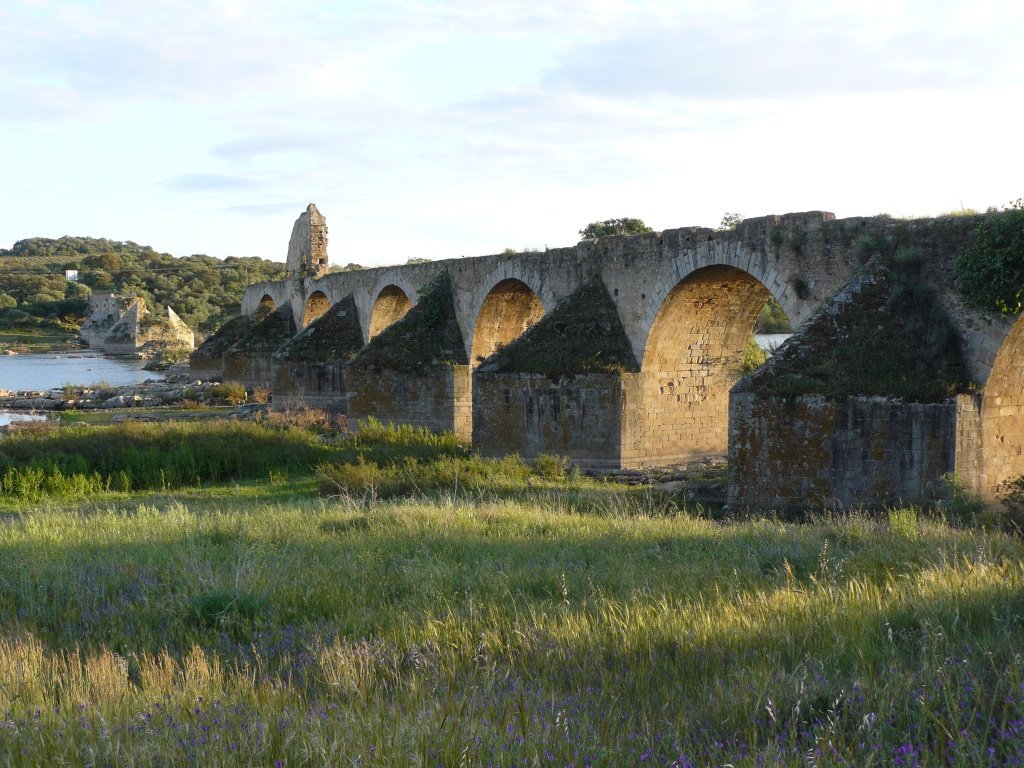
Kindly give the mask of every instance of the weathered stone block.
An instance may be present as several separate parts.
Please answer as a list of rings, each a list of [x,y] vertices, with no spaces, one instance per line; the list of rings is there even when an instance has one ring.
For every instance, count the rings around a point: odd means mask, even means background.
[[[555,381],[542,374],[511,372],[485,375],[476,374],[473,378],[473,445],[484,456],[499,456],[516,452],[530,459],[542,453],[567,456],[575,463],[586,467],[621,468],[622,392],[622,374],[607,372],[583,374]]]
[[[729,505],[737,509],[820,509],[828,507],[876,507],[901,503],[926,504],[947,497],[950,490],[942,477],[953,472],[969,487],[976,481],[978,402],[974,395],[962,395],[943,403],[909,403],[882,397],[831,398],[822,395],[776,396],[734,391],[730,397],[729,476]]]
[[[376,370],[361,366],[349,366],[345,374],[348,397],[347,412],[351,429],[358,429],[358,421],[371,417],[385,423],[405,424],[426,428],[434,432],[452,432],[468,442],[471,438],[472,398],[471,368],[467,365],[440,365],[425,367],[415,372],[404,372],[385,369]]]

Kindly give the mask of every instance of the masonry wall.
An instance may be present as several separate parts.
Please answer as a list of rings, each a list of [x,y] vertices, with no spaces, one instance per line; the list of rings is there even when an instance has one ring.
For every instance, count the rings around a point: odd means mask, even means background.
[[[622,376],[611,373],[591,373],[555,381],[541,374],[519,373],[502,373],[473,376],[473,445],[483,456],[500,456],[515,452],[531,459],[542,453],[567,456],[575,463],[586,467],[621,468],[620,443],[622,407]]]
[[[345,363],[340,361],[316,362],[276,360],[273,372],[273,405],[275,409],[306,407],[324,409],[343,414],[347,412],[347,393],[345,383]]]
[[[983,439],[982,464],[983,478],[979,490],[989,498],[997,498],[1007,484],[1024,475],[1024,317],[1016,320],[1000,349],[985,389],[981,416]]]
[[[467,365],[448,365],[425,369],[417,374],[382,369],[378,371],[362,366],[349,366],[345,375],[345,383],[348,393],[347,413],[350,428],[355,429],[358,421],[371,416],[384,423],[407,424],[428,429],[434,432],[452,432],[468,442],[472,436],[472,385],[471,368]]]
[[[942,476],[958,470],[970,472],[978,422],[977,400],[968,394],[941,404],[912,404],[884,398],[860,398],[830,399],[817,394],[791,398],[734,392],[730,401],[729,504],[735,509],[818,509],[834,506],[881,506],[900,503],[923,504],[943,498],[949,493]],[[964,457],[958,467],[958,449]]]
[[[222,377],[224,381],[237,381],[249,387],[271,387],[274,375],[273,346],[264,346],[261,348],[251,347],[243,351],[229,351],[223,356]]]
[[[727,419],[729,381],[724,381],[717,371],[645,372],[623,375],[622,437],[622,464],[626,467],[655,466],[682,463],[705,456],[724,456],[727,449],[728,434]]]

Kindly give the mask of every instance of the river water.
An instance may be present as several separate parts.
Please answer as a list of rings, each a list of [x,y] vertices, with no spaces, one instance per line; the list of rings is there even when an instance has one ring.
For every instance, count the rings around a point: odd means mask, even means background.
[[[775,334],[755,334],[755,339],[759,346],[769,352],[772,352],[778,347],[793,334],[787,333]]]
[[[123,386],[163,377],[160,373],[143,370],[144,360],[103,357],[99,352],[85,350],[69,352],[0,356],[0,390],[48,390],[70,384],[78,386],[88,386],[102,383],[114,386]]]

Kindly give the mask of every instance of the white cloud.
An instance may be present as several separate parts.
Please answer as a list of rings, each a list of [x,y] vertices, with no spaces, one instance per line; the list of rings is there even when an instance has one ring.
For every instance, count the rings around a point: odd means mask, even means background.
[[[393,0],[335,3],[287,0],[13,2],[0,5],[1,130],[6,140],[9,190],[0,192],[0,239],[27,238],[63,215],[70,227],[114,237],[130,236],[176,252],[261,253],[282,258],[292,218],[312,199],[332,222],[332,242],[363,263],[393,260],[420,237],[432,257],[571,242],[587,220],[638,215],[661,227],[715,223],[727,208],[752,215],[798,207],[834,207],[839,213],[928,212],[929,207],[1002,203],[1023,172],[1012,133],[1022,121],[1024,6],[998,0],[787,1],[768,4],[754,0],[562,0],[554,5],[521,0]],[[223,227],[225,214],[245,225]]]

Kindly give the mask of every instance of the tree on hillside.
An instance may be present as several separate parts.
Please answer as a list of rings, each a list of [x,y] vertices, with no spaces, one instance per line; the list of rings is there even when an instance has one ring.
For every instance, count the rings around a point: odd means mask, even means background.
[[[639,218],[620,218],[590,223],[578,233],[585,239],[598,239],[604,237],[616,235],[634,235],[648,233],[654,231]]]

